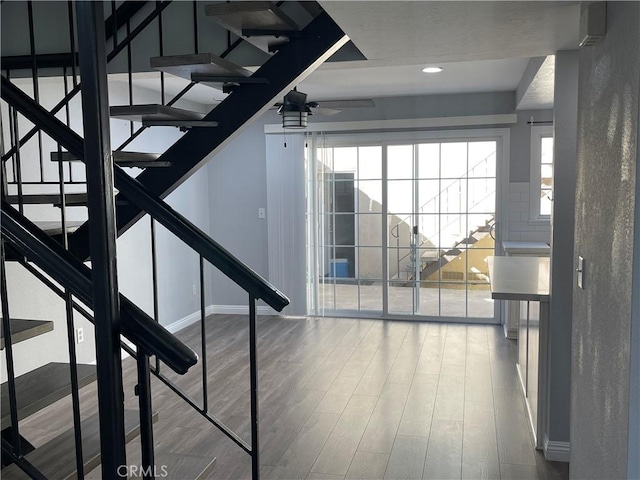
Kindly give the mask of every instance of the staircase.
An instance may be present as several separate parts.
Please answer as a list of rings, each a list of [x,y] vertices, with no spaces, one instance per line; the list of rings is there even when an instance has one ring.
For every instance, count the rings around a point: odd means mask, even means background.
[[[151,376],[166,386],[204,422],[217,429],[251,457],[252,478],[259,479],[256,340],[256,301],[261,300],[278,312],[290,301],[280,292],[163,200],[284,94],[345,45],[348,39],[316,2],[235,2],[207,5],[202,13],[198,3],[159,1],[75,5],[59,2],[60,18],[67,18],[69,51],[41,54],[35,39],[43,38],[34,21],[34,5],[2,3],[2,20],[28,24],[29,42],[11,46],[21,54],[2,57],[2,108],[10,121],[1,125],[9,146],[2,145],[2,345],[6,360],[6,382],[2,384],[2,478],[80,478],[101,464],[103,478],[117,478],[117,468],[123,464],[125,444],[140,436],[143,478],[155,478],[153,425],[159,418],[154,412]],[[209,411],[206,354],[205,264],[217,269],[248,294],[251,442],[244,441]],[[159,323],[156,229],[159,224],[174,235],[199,258],[201,358]],[[146,253],[152,255],[153,313],[149,314],[101,279],[115,273],[109,243],[145,217],[150,219],[151,242]],[[6,262],[13,262],[65,302],[65,317],[48,320],[13,318],[9,307]],[[20,423],[70,396],[74,426],[50,441],[34,449]],[[43,345],[38,338],[66,327],[66,344],[56,347],[68,350],[68,362],[52,361],[18,375],[30,345]],[[175,106],[198,83],[224,93],[225,98],[207,114]],[[162,32],[178,11],[193,8],[193,24],[180,30],[194,37],[190,48],[179,38],[180,55],[163,55],[172,45]],[[178,140],[163,152],[129,150],[147,129],[177,127]],[[139,409],[125,409],[116,385],[123,383],[120,355],[120,348],[135,360],[137,373],[134,383]],[[96,365],[81,363],[75,337],[77,316],[96,324]],[[136,103],[134,96],[134,77],[149,68],[159,72],[161,103]],[[128,104],[106,106],[107,69],[127,77]],[[99,412],[83,419],[80,410],[80,389],[97,382]],[[201,400],[192,392],[182,391],[177,380],[199,362],[202,366]],[[52,73],[63,77],[64,92],[56,104],[35,79]],[[116,148],[110,146],[108,116],[128,123],[128,137]],[[150,48],[148,31],[158,39],[146,67],[140,65],[141,48]],[[204,38],[227,38],[224,48],[203,53]],[[162,461],[176,463],[168,471],[180,478],[181,456],[160,454]],[[173,76],[187,85],[169,100],[166,85]],[[254,72],[233,61],[243,57],[264,60]],[[34,82],[27,93],[13,79],[27,74]],[[212,473],[216,459],[198,467],[200,478]],[[82,126],[72,114],[79,99],[83,96]],[[119,323],[104,309],[97,305],[111,305],[119,309]],[[93,259],[91,270],[85,262]]]
[[[472,266],[469,269],[475,278],[469,278],[471,275],[467,268],[465,256],[480,244],[484,242],[484,248],[493,248],[493,242],[491,241],[490,232],[496,220],[492,216],[484,225],[477,227],[465,238],[455,243],[453,247],[441,253],[437,260],[424,262],[420,272],[420,281],[460,281],[487,280],[485,273]],[[452,265],[454,262],[460,262],[464,265],[460,268],[455,269],[455,275],[447,275],[448,272],[447,265]],[[477,271],[470,270],[475,268]]]

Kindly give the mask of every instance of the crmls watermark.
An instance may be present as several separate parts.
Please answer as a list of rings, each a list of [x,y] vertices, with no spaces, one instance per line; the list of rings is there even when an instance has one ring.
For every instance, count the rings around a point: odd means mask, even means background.
[[[137,465],[120,465],[117,470],[118,476],[122,478],[135,477],[142,477],[146,475],[150,475],[154,477],[164,478],[168,476],[168,467],[165,465],[157,466],[159,465],[149,466],[145,467]]]

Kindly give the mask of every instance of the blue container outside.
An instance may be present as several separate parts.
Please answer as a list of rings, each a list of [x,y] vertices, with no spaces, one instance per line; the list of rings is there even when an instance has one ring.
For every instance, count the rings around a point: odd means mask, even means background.
[[[340,278],[348,278],[348,260],[341,258],[338,258],[330,260],[330,276]]]

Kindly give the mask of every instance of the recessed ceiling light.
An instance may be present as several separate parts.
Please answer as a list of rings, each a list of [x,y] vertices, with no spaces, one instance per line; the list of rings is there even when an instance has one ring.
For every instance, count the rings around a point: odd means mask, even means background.
[[[433,66],[431,67],[426,67],[422,69],[422,72],[427,73],[439,73],[443,71],[443,68],[438,66]]]

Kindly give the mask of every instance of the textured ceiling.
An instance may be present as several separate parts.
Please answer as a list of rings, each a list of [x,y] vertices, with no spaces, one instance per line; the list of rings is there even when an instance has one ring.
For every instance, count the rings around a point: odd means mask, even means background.
[[[579,23],[579,2],[518,1],[514,2],[455,1],[320,1],[322,5],[368,59],[364,61],[324,64],[300,86],[319,99],[472,92],[515,90],[529,58],[553,54],[558,50],[577,48]],[[420,67],[432,64],[443,65],[446,71],[436,76],[427,76],[420,73]],[[536,108],[535,97],[530,108]]]

